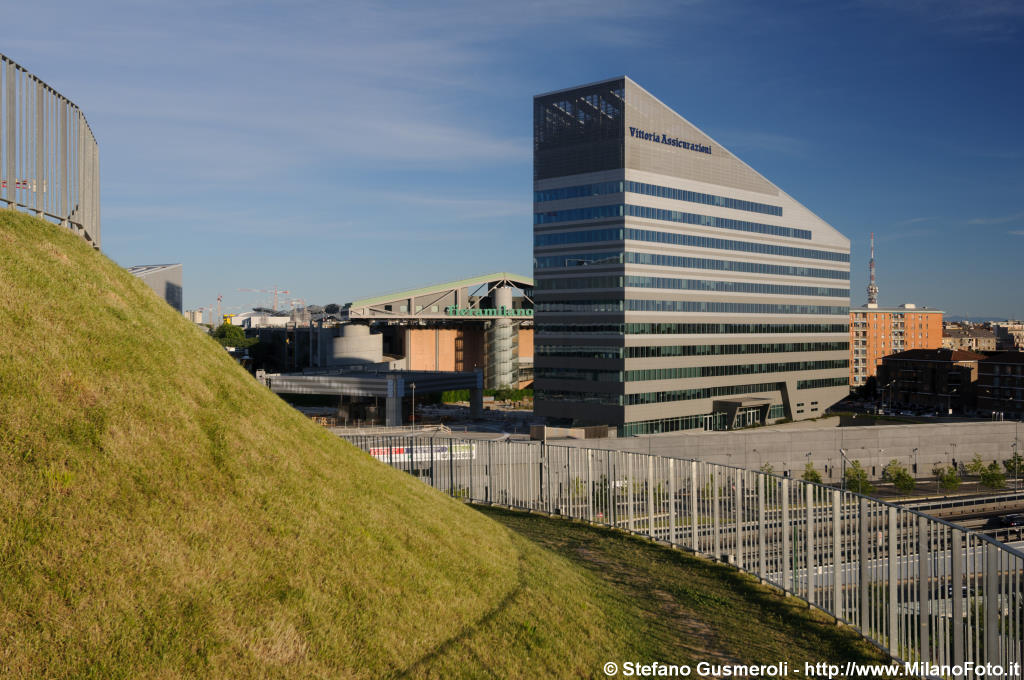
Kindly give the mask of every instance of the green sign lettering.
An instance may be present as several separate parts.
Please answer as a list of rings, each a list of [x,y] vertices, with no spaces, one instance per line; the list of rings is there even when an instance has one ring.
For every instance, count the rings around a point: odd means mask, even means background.
[[[509,307],[503,305],[497,308],[468,308],[453,306],[449,306],[445,308],[445,315],[451,317],[479,317],[526,318],[533,317],[534,309],[515,308]]]

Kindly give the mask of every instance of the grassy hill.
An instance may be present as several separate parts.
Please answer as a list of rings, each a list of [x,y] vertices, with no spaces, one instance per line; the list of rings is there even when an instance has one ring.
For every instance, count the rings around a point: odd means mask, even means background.
[[[298,414],[251,378],[213,342],[133,277],[66,230],[11,211],[0,210],[0,635],[0,677],[134,678],[213,677],[377,678],[384,677],[598,677],[604,661],[670,656],[718,626],[720,640],[730,640],[725,624],[674,625],[698,619],[702,595],[686,585],[656,585],[669,575],[686,583],[691,563],[614,542],[615,550],[635,556],[633,563],[612,569],[613,556],[580,563],[596,533],[568,552],[558,526],[537,537],[507,518],[500,523],[370,459]],[[718,588],[712,602],[722,621],[743,621],[746,634],[715,652],[741,659],[750,640],[779,627],[756,601],[765,595],[737,585],[735,571],[693,575]],[[808,638],[799,647],[801,657],[835,658],[850,641],[816,647],[822,621],[809,619],[795,628]],[[659,607],[639,606],[641,591],[654,594]],[[784,634],[770,653],[787,649]]]
[[[562,562],[460,503],[445,498],[411,477],[392,471],[312,424],[256,383],[215,344],[136,279],[65,230],[5,209],[0,216],[0,583],[0,676],[101,677],[179,676],[375,677],[428,667],[449,653],[471,673],[473,668],[494,667],[504,676],[541,668],[563,674],[592,665],[595,654],[630,637],[603,625],[600,589]],[[450,642],[487,620],[491,631],[454,651]],[[574,605],[558,614],[555,604]]]

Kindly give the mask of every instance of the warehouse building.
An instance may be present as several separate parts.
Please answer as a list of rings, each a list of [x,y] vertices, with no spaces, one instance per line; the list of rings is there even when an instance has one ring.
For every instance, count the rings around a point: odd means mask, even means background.
[[[537,96],[534,100],[534,267],[536,318],[536,412],[557,422],[614,425],[621,436],[691,429],[719,429],[814,417],[847,394],[849,378],[849,240],[629,78],[620,78]]]
[[[140,265],[129,267],[127,271],[141,280],[178,312],[182,313],[182,266],[179,262],[174,264]]]

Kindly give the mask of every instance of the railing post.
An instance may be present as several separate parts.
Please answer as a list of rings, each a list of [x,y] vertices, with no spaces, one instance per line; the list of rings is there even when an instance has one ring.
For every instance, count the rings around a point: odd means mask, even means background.
[[[472,444],[467,445],[463,442],[462,446],[468,446],[467,451],[468,460],[469,478],[468,482],[469,490],[469,500],[476,500],[474,492],[474,470],[475,448]]]
[[[734,500],[735,538],[736,566],[741,569],[743,568],[745,563],[744,556],[744,519],[743,476],[743,470],[735,470],[735,477]]]
[[[858,532],[859,536],[858,563],[858,581],[859,603],[858,621],[861,633],[867,635],[870,624],[870,611],[869,555],[870,551],[869,544],[868,499],[860,497],[859,505]]]
[[[431,440],[429,445],[430,457],[430,485],[437,490],[439,487],[436,476],[434,444],[433,440]],[[414,460],[415,456],[415,443],[411,437],[407,439],[408,447],[410,454],[410,460]]]
[[[674,471],[674,459],[669,457],[667,461],[668,471],[668,493],[670,501],[669,510],[669,541],[672,546],[676,545],[677,541],[676,512],[676,483]]]
[[[814,518],[814,492],[816,488],[813,484],[809,483],[806,486],[806,573],[807,600],[811,605],[815,604],[815,581],[814,577],[815,563]]]
[[[889,528],[887,561],[888,591],[889,654],[894,657],[900,657],[899,643],[900,633],[898,622],[899,601],[898,596],[898,549],[897,508],[890,506],[888,510],[888,524]]]
[[[544,477],[545,463],[547,455],[547,445],[542,440],[540,448],[537,471],[537,485],[536,494],[534,494],[532,472],[529,476],[529,486],[526,495],[529,500],[527,502],[527,508],[531,510],[537,509],[535,506],[535,500],[539,500],[542,496],[542,491],[544,483]]]
[[[634,455],[631,453],[626,453],[627,501],[627,515],[628,521],[627,528],[631,532],[635,531],[634,510],[633,466]]]
[[[697,472],[698,468],[698,464],[696,460],[690,462],[690,491],[691,547],[694,553],[699,553],[699,533],[698,510],[697,498],[698,490],[698,477]]]
[[[841,533],[842,529],[841,504],[841,490],[832,490],[833,500],[833,524],[832,528],[833,542],[832,550],[833,554],[832,560],[833,574],[833,615],[838,619],[843,619],[842,594],[842,548]]]
[[[964,623],[963,619],[964,609],[963,587],[964,583],[964,569],[963,532],[955,527],[951,532],[950,556],[952,569],[951,568],[952,609],[950,618],[953,629],[953,665],[961,665],[965,662],[964,639]]]
[[[920,655],[921,661],[930,661],[930,639],[929,632],[930,606],[928,588],[929,579],[928,556],[929,552],[928,539],[928,521],[926,517],[919,515],[917,524],[918,534],[917,558],[918,562],[918,618]]]
[[[505,504],[509,507],[514,507],[512,495],[512,455],[511,448],[507,442],[503,442],[503,446],[505,450],[505,457],[506,479],[504,495],[505,497]]]
[[[763,580],[767,579],[767,557],[766,534],[766,502],[767,486],[770,482],[774,484],[774,479],[765,473],[754,473],[757,480],[758,510],[758,532],[759,578]]]
[[[593,481],[593,453],[591,449],[587,449],[587,488],[588,510],[588,520],[592,523],[594,520],[593,494],[594,492]]]
[[[613,477],[612,452],[605,451],[607,474],[608,481],[607,488],[607,499],[608,503],[607,522],[613,527],[617,526],[617,490],[615,487],[615,481]]]
[[[546,492],[546,507],[545,509],[548,514],[552,514],[554,510],[552,500],[552,470],[554,467],[551,463],[552,454],[549,449],[546,453],[544,462],[546,469],[546,489],[542,491],[542,493]]]
[[[564,447],[565,459],[565,481],[559,488],[555,504],[558,508],[560,514],[566,514],[571,517],[577,517],[574,498],[575,486],[572,471],[572,456],[569,447]],[[563,510],[563,505],[567,505],[568,511]],[[564,488],[565,500],[563,503],[563,493]]]
[[[790,583],[791,571],[790,567],[793,554],[791,543],[790,508],[790,479],[785,477],[782,481],[782,503],[780,527],[782,534],[781,575],[781,585],[784,591],[795,592],[795,584]],[[795,579],[795,572],[792,577]]]
[[[1000,664],[999,647],[999,629],[998,625],[999,603],[998,562],[999,550],[994,544],[984,543],[984,556],[985,564],[983,592],[984,596],[984,621],[985,649],[983,660],[991,664]]]
[[[648,522],[648,531],[651,539],[656,539],[654,523],[655,519],[654,488],[654,460],[653,456],[648,455],[647,496]]]
[[[721,560],[722,556],[721,543],[720,504],[720,488],[721,480],[716,478],[714,468],[712,468],[711,478],[713,502],[713,530],[714,534],[713,538],[714,556],[715,560]]]

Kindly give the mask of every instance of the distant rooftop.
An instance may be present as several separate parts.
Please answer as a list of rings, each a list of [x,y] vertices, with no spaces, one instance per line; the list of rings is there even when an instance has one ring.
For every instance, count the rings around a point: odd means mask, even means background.
[[[896,307],[871,306],[867,304],[855,308],[851,306],[851,311],[877,312],[918,313],[944,313],[943,311],[935,308],[925,307],[920,307],[910,303],[905,303]]]
[[[995,331],[983,328],[970,328],[966,329],[960,328],[945,328],[942,333],[943,337],[958,338],[996,338]]]
[[[993,363],[1001,363],[1024,364],[1024,352],[1020,351],[1009,351],[987,356],[986,361]]]
[[[885,359],[919,360],[924,361],[976,361],[986,359],[987,355],[964,350],[953,350],[946,348],[939,348],[935,349],[912,349],[890,355]]]
[[[173,264],[164,264],[142,265],[131,266],[127,268],[128,272],[135,276],[141,276],[159,271],[165,269],[183,266],[179,263],[175,263]]]
[[[396,301],[458,288],[464,288],[482,285],[495,282],[505,282],[515,287],[524,288],[532,288],[534,282],[532,277],[523,276],[505,272],[498,272],[460,280],[436,284],[411,290],[395,292],[384,295],[358,300],[349,303],[349,307],[360,307],[388,302]]]

